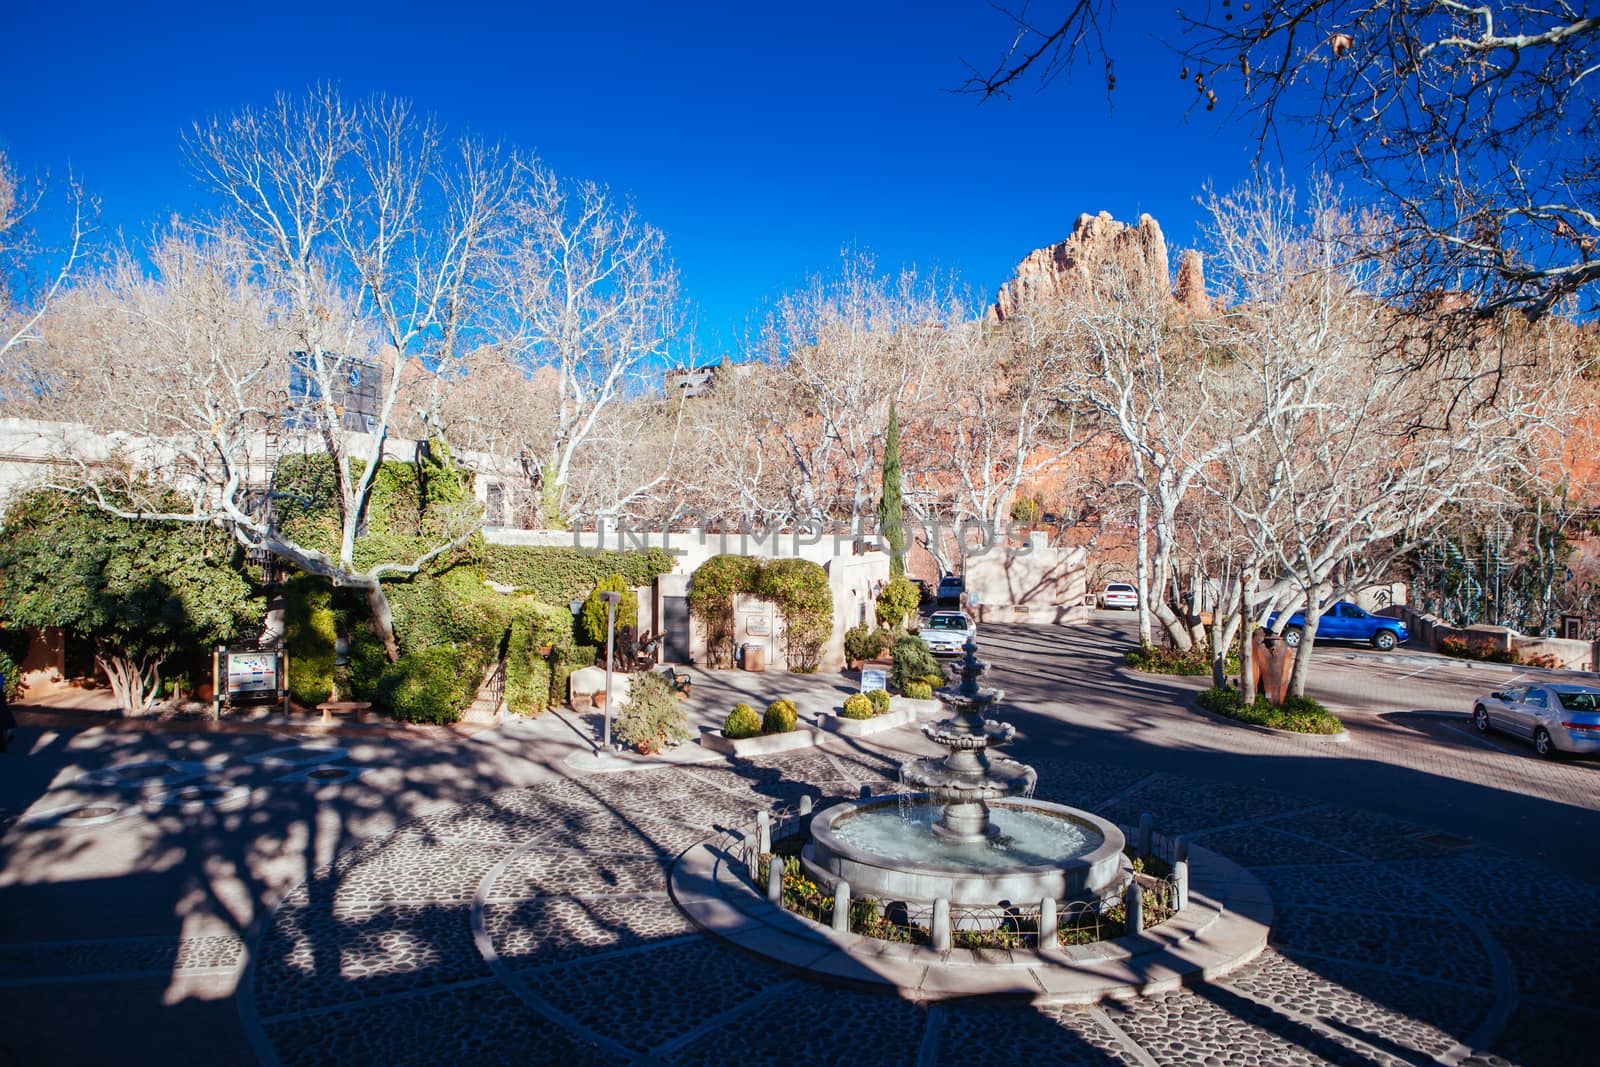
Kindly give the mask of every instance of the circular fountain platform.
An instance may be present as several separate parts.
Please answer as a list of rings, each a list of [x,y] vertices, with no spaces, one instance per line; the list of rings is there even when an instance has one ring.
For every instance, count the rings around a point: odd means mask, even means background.
[[[953,907],[1035,903],[1047,897],[1059,901],[1097,900],[1119,892],[1129,873],[1122,851],[1126,841],[1119,827],[1086,811],[1038,800],[1008,799],[988,802],[993,835],[983,842],[947,841],[932,831],[940,806],[925,796],[904,799],[896,797],[842,803],[817,814],[811,825],[811,839],[801,856],[807,871],[822,885],[847,880],[855,895],[916,905],[947,898]]]

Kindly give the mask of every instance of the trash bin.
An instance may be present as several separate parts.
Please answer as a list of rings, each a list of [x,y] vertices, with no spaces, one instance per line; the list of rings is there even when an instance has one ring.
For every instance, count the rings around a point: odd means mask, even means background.
[[[745,670],[753,672],[764,672],[766,668],[765,664],[766,650],[764,644],[750,643],[744,647],[743,665]]]

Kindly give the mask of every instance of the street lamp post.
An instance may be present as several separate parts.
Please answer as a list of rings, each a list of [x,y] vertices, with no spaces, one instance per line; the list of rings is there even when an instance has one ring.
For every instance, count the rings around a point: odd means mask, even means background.
[[[602,591],[599,595],[607,606],[607,641],[606,682],[603,736],[603,749],[608,752],[611,748],[612,689],[614,662],[615,610],[621,599],[621,593],[613,591]]]

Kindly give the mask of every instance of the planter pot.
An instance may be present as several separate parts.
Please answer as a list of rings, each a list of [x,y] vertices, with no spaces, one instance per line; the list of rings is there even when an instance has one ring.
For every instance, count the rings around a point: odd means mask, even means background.
[[[864,665],[864,661],[859,659],[850,659],[847,663],[848,670],[858,672],[862,670]]]
[[[537,654],[541,657],[548,657],[553,651],[553,645],[547,644],[539,648]]]
[[[592,694],[591,700],[594,707],[603,709],[606,705],[606,693],[602,690]]]

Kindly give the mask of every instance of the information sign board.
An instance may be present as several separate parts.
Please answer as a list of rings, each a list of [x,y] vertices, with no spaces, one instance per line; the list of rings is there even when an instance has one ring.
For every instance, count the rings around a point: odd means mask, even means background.
[[[874,690],[886,690],[887,677],[885,672],[881,669],[867,668],[862,671],[860,691],[864,693]]]

